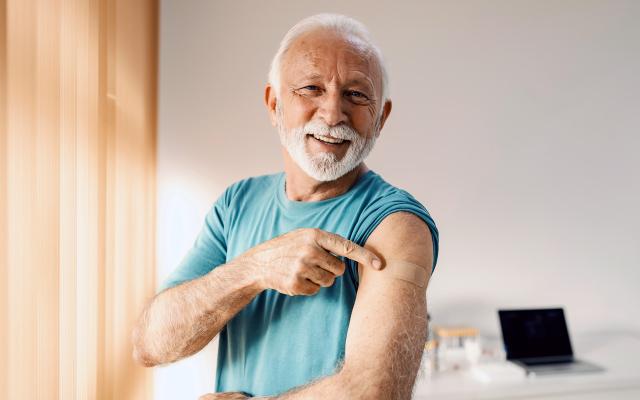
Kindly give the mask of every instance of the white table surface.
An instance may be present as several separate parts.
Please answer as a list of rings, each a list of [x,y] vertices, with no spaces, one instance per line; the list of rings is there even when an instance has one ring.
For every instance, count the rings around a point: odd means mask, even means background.
[[[596,364],[605,368],[606,372],[583,374],[564,374],[549,376],[527,377],[515,381],[482,383],[471,376],[470,372],[465,370],[436,373],[416,383],[413,400],[452,399],[517,399],[590,400],[594,399],[621,400],[640,399],[640,335],[615,333],[595,335],[583,335],[572,338],[574,351],[576,358]]]

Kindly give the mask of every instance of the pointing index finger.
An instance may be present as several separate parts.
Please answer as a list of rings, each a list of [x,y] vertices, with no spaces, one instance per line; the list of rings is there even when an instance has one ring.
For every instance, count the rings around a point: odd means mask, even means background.
[[[382,265],[381,261],[373,252],[339,235],[329,232],[319,230],[319,234],[315,238],[316,243],[323,248],[335,254],[346,257],[361,264],[369,265],[375,269],[380,269]]]

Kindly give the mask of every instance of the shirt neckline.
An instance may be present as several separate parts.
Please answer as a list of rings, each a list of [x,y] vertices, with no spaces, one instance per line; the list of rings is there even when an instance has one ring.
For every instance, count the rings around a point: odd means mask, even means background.
[[[316,201],[302,201],[290,200],[287,196],[285,190],[286,176],[285,172],[281,172],[279,178],[277,188],[277,197],[281,207],[286,211],[291,212],[307,212],[332,203],[338,202],[349,197],[357,190],[364,185],[367,180],[375,174],[374,170],[369,170],[361,175],[347,191],[337,196],[322,200]]]

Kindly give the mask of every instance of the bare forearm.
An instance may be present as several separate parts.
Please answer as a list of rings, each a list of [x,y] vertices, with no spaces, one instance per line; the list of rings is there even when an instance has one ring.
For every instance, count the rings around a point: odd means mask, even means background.
[[[341,399],[354,398],[348,395],[350,391],[346,385],[349,382],[343,378],[345,377],[339,373],[324,377],[320,379],[302,386],[298,387],[280,395],[271,397],[264,397],[269,399],[290,400],[307,399],[312,400]]]
[[[406,397],[401,394],[393,379],[380,379],[380,376],[375,374],[375,370],[363,371],[355,371],[347,369],[343,369],[335,374],[328,376],[322,378],[273,397],[264,397],[269,399],[288,400],[314,400],[339,399],[359,400],[379,398],[392,399],[402,399],[411,397]]]
[[[201,349],[216,336],[223,327],[262,290],[251,268],[231,262],[216,268],[205,276],[182,284],[158,294],[143,312],[134,331],[134,355],[142,365],[151,366],[172,362],[195,353]]]

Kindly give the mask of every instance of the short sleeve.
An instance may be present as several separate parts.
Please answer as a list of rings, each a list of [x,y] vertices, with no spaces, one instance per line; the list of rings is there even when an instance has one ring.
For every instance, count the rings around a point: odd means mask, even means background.
[[[385,196],[379,199],[369,206],[362,216],[355,231],[354,236],[351,240],[363,247],[370,235],[382,221],[389,215],[395,212],[403,211],[413,213],[425,222],[431,232],[434,258],[432,268],[432,272],[434,271],[437,263],[439,250],[439,232],[433,219],[425,207],[410,194],[402,189],[396,192]],[[353,269],[353,276],[358,279],[357,263],[351,260],[347,260],[347,266]]]
[[[227,212],[227,208],[225,200],[226,191],[214,204],[206,215],[203,226],[194,243],[177,267],[161,285],[158,292],[178,285],[184,282],[198,278],[206,274],[226,261],[227,245],[225,231],[225,223]]]

